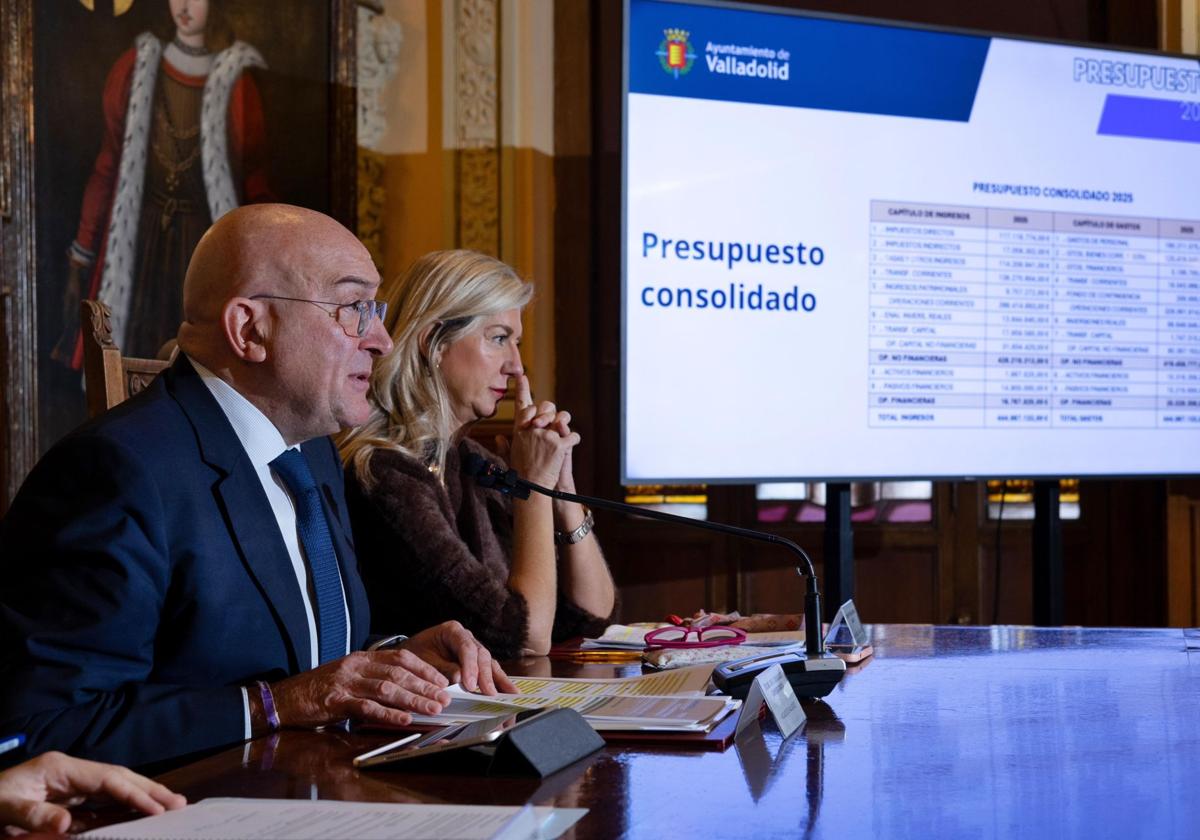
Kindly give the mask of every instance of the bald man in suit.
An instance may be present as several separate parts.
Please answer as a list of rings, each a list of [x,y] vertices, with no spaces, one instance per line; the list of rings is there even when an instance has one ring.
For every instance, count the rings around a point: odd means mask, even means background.
[[[178,361],[142,393],[74,432],[51,449],[31,473],[14,501],[0,536],[0,729],[25,731],[31,753],[56,748],[89,758],[138,765],[229,744],[282,727],[317,727],[346,719],[403,726],[412,712],[437,713],[448,701],[448,679],[488,693],[514,687],[472,635],[454,622],[419,632],[397,649],[362,652],[370,619],[350,536],[340,463],[329,435],[366,420],[368,381],[374,359],[392,349],[375,296],[380,278],[367,251],[349,231],[322,214],[283,205],[252,205],[227,214],[200,240],[188,269]]]

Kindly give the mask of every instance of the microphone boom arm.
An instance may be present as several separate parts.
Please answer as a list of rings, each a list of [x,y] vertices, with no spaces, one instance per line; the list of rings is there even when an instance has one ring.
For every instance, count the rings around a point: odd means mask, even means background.
[[[520,478],[514,469],[503,470],[497,465],[472,454],[467,465],[468,471],[475,473],[480,484],[519,499],[527,499],[531,491],[553,498],[644,518],[676,523],[780,546],[789,549],[802,559],[804,565],[796,567],[797,573],[806,578],[805,613],[805,638],[806,654],[811,658],[818,658],[824,655],[819,589],[813,563],[807,553],[794,541],[772,534],[720,523],[690,518],[655,510],[643,509],[633,505],[548,488]]]

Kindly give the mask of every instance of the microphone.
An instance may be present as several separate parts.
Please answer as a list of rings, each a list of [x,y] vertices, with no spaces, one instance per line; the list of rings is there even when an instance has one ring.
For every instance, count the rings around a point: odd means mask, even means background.
[[[805,612],[805,643],[806,659],[783,657],[778,654],[755,658],[766,661],[761,667],[742,659],[747,664],[732,670],[745,677],[786,658],[793,660],[782,664],[799,696],[826,696],[844,674],[845,664],[841,659],[826,653],[822,636],[821,605],[817,578],[811,558],[797,543],[774,534],[706,520],[699,520],[604,499],[576,494],[545,487],[523,479],[512,469],[506,470],[475,453],[468,453],[464,459],[464,469],[482,486],[522,500],[527,499],[531,491],[554,498],[649,519],[665,521],[781,546],[798,555],[803,564],[796,566],[797,573],[806,579]],[[750,686],[747,680],[744,687],[736,686],[744,692]],[[738,663],[725,663],[724,669]]]

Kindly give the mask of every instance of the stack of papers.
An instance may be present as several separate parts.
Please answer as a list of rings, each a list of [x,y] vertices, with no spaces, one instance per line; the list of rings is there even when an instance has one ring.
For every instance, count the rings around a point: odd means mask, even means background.
[[[637,626],[623,625],[610,625],[599,639],[585,638],[579,647],[583,650],[596,649],[637,650],[644,650],[646,646],[644,639],[646,634],[657,627],[669,625],[660,625]]]
[[[708,732],[721,720],[740,705],[740,701],[727,697],[707,697],[703,694],[712,671],[710,665],[645,676],[603,679],[513,678],[521,694],[504,694],[486,697],[467,693],[458,686],[449,688],[451,704],[439,715],[413,715],[413,723],[440,725],[473,721],[531,708],[564,707],[574,709],[598,731]]]

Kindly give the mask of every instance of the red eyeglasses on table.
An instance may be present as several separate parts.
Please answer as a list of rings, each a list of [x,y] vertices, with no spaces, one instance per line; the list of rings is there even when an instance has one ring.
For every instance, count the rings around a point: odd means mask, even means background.
[[[746,633],[741,629],[725,626],[685,627],[679,626],[657,628],[644,635],[647,648],[704,648],[742,644],[746,639]]]

